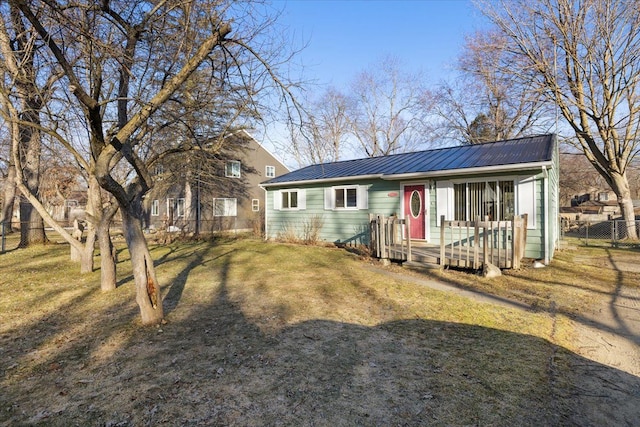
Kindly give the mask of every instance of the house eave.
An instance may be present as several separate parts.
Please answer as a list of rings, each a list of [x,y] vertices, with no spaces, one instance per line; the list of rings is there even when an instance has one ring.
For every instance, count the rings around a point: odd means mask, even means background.
[[[339,177],[322,179],[300,180],[296,181],[290,181],[271,183],[263,183],[259,185],[264,188],[285,186],[298,185],[304,185],[320,183],[327,183],[342,182],[346,180],[378,179],[383,178],[383,174],[369,174],[371,175],[348,176]]]
[[[521,171],[537,171],[553,166],[551,161],[540,162],[521,164],[499,165],[493,166],[455,169],[400,174],[386,175],[382,175],[381,178],[388,181],[399,180],[405,180],[425,178],[432,178],[458,176],[474,175],[490,173]]]

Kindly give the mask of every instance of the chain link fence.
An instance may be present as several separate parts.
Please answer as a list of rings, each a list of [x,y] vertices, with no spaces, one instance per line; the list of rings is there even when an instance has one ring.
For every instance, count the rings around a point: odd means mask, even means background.
[[[628,227],[632,226],[624,220],[619,219],[613,220],[570,220],[562,218],[561,221],[561,234],[562,240],[569,241],[586,246],[617,247],[640,247],[640,239],[629,239]],[[640,220],[633,221],[637,231],[636,233],[640,234]]]

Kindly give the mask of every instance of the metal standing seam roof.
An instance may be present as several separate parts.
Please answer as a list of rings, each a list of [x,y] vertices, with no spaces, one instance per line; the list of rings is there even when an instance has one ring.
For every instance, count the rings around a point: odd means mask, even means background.
[[[262,185],[266,186],[289,183],[299,183],[309,181],[330,180],[353,177],[378,176],[391,180],[395,175],[418,174],[422,173],[426,174],[475,168],[493,168],[510,165],[546,163],[552,160],[555,143],[555,134],[547,134],[536,136],[519,138],[488,143],[461,146],[408,153],[311,165],[266,181]]]

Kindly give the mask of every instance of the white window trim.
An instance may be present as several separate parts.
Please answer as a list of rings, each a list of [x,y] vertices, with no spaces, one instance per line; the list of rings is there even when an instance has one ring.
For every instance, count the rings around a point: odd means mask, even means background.
[[[306,190],[298,188],[291,188],[289,189],[283,189],[274,191],[274,198],[273,200],[274,210],[289,211],[306,210]],[[282,206],[282,193],[292,193],[297,192],[297,207],[293,208],[289,207],[286,208]]]
[[[213,198],[213,213],[214,217],[237,217],[237,198]],[[216,214],[216,205],[217,201],[222,201],[224,204],[223,215]],[[231,206],[227,204],[231,202]]]
[[[151,216],[159,216],[159,201],[158,199],[154,199],[153,201],[152,199],[151,210]]]
[[[255,212],[259,212],[260,210],[260,199],[252,199],[252,211]]]
[[[176,217],[184,217],[185,215],[185,199],[183,198],[177,198],[176,201],[175,209]]]
[[[241,176],[241,162],[237,160],[227,160],[225,164],[225,177],[236,178],[240,178]],[[234,173],[229,174],[229,168],[233,172],[234,168],[235,167],[230,167],[230,165],[234,165],[237,164],[238,166],[237,171],[237,175],[235,174]]]
[[[166,217],[168,217],[172,212],[175,217],[175,199],[173,198],[167,198],[166,201]]]
[[[436,181],[436,200],[437,226],[440,226],[440,219],[443,214],[446,220],[453,220],[454,212],[454,184],[473,183],[481,182],[514,181],[514,203],[515,215],[528,214],[528,220],[527,229],[536,229],[536,195],[535,191],[537,176],[528,176],[530,177],[516,176],[509,176],[490,178],[476,179],[458,179],[443,181]]]
[[[325,210],[344,211],[351,211],[368,210],[368,185],[343,185],[339,186],[326,187],[324,193],[324,206]],[[346,190],[349,189],[356,189],[356,207],[336,207],[336,197],[335,199],[336,190]]]
[[[275,166],[274,166],[269,165],[265,166],[265,176],[268,178],[272,178],[276,176],[276,170]],[[270,172],[271,170],[271,174]]]

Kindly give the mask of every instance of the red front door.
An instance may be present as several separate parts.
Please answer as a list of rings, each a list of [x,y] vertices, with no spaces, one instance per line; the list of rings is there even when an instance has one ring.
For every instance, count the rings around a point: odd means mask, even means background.
[[[425,239],[425,190],[424,185],[412,185],[404,187],[404,217],[409,220],[410,226],[410,239]]]

